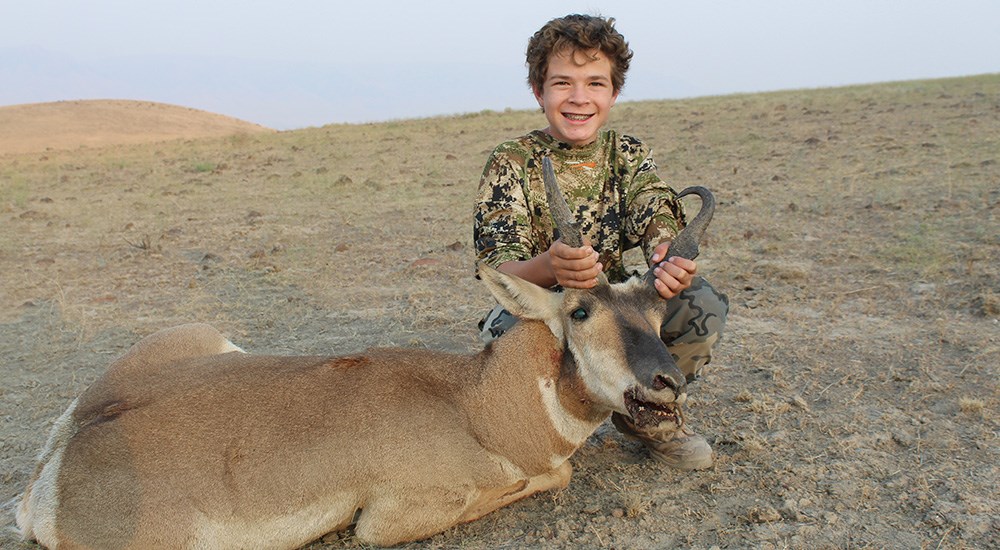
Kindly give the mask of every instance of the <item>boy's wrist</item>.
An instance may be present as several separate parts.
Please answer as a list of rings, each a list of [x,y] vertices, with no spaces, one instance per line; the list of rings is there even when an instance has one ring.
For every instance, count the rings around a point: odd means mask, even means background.
[[[552,257],[549,251],[545,251],[535,258],[541,261],[548,279],[553,281],[553,285],[559,284],[552,261]]]

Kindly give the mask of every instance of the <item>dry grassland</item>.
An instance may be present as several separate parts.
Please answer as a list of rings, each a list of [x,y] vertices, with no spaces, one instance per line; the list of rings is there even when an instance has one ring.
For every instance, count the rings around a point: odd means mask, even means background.
[[[568,489],[527,500],[408,548],[1000,548],[1000,391],[1000,74],[982,77],[617,105],[612,123],[652,145],[663,177],[681,187],[697,183],[714,189],[720,203],[699,263],[703,274],[729,295],[734,309],[710,375],[695,384],[688,417],[720,455],[714,469],[694,474],[665,470],[606,425],[572,459],[576,472]],[[464,116],[71,151],[0,156],[0,476],[0,499],[7,500],[22,490],[50,425],[70,400],[133,342],[159,328],[190,321],[209,321],[251,352],[314,354],[392,345],[468,350],[476,348],[475,323],[492,301],[472,276],[471,211],[475,186],[490,148],[545,123],[538,112],[483,113]],[[347,534],[316,543],[315,548],[358,546]],[[5,533],[0,546],[19,547],[11,533]]]

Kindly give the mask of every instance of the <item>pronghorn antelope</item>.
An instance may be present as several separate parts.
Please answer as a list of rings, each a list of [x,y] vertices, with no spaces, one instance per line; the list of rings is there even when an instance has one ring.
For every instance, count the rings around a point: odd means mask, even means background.
[[[185,325],[154,333],[134,346],[74,401],[54,425],[16,512],[21,534],[50,548],[294,548],[353,524],[358,541],[384,546],[424,538],[533,494],[567,485],[572,471],[568,458],[613,411],[628,415],[641,427],[677,427],[686,394],[685,379],[658,335],[664,309],[648,274],[623,283],[555,293],[482,265],[479,272],[496,300],[523,321],[476,355],[463,355],[412,349],[383,349],[342,357],[285,357],[248,355],[206,324]],[[690,258],[715,206],[710,193],[698,187],[703,209],[674,243]],[[572,229],[561,220],[560,235],[572,240]],[[547,170],[546,185],[556,185]]]

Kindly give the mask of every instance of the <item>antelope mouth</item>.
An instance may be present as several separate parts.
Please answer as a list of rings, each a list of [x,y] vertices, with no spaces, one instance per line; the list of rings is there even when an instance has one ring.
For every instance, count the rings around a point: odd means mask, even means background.
[[[638,389],[633,388],[626,391],[624,395],[625,407],[635,426],[639,428],[647,428],[658,427],[665,423],[679,427],[682,423],[682,412],[676,403],[659,403],[642,399]]]

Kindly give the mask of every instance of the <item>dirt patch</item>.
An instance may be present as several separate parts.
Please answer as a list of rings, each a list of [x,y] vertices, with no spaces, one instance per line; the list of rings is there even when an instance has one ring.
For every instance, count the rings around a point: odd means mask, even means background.
[[[566,490],[529,499],[408,548],[987,548],[1000,546],[998,378],[1000,327],[996,312],[1000,270],[1000,76],[661,102],[620,103],[612,121],[652,145],[663,176],[679,187],[697,183],[714,189],[720,204],[698,265],[715,286],[728,293],[734,310],[709,375],[694,384],[688,419],[714,445],[719,462],[706,472],[681,473],[662,468],[606,423],[572,459],[575,476]],[[5,359],[0,397],[0,499],[11,499],[23,488],[51,423],[78,392],[139,337],[187,320],[211,322],[247,350],[260,353],[346,353],[372,346],[399,345],[465,351],[476,349],[475,323],[492,301],[472,276],[471,203],[486,154],[498,142],[544,124],[539,113],[514,112],[239,136],[212,140],[4,157],[0,161],[0,351]],[[313,547],[358,547],[349,533]],[[8,532],[0,546],[19,547]]]
[[[262,126],[225,116],[189,108],[147,101],[119,100],[76,100],[0,107],[0,154],[15,154],[118,145],[148,143],[181,139],[197,139],[242,134],[268,133],[274,131]]]

